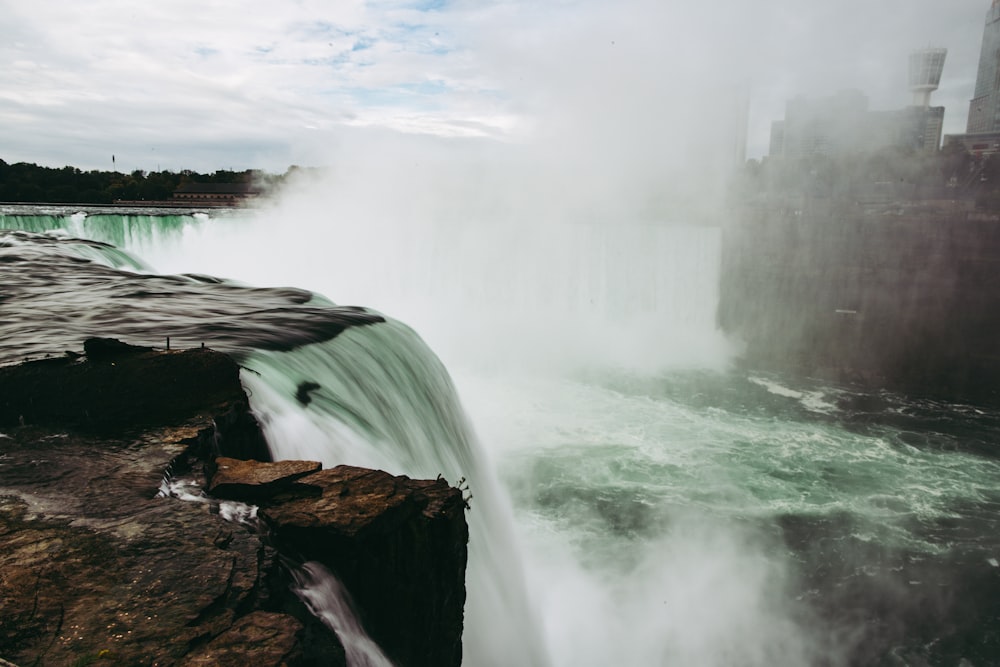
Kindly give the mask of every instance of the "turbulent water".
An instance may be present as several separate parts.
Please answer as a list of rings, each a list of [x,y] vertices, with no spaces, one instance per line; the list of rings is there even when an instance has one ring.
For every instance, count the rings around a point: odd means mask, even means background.
[[[732,350],[714,326],[720,236],[715,229],[680,225],[572,223],[475,227],[415,220],[411,226],[359,225],[301,211],[276,208],[208,217],[7,211],[0,225],[38,232],[59,230],[55,241],[7,234],[5,253],[18,256],[60,248],[86,276],[123,274],[127,285],[161,279],[145,273],[195,274],[170,280],[201,310],[174,306],[163,290],[107,289],[130,306],[148,301],[147,317],[161,310],[210,345],[247,351],[245,381],[277,456],[377,466],[395,473],[466,480],[473,497],[464,664],[468,665],[679,665],[683,666],[1000,665],[1000,459],[997,454],[1000,413],[985,408],[925,401],[737,370],[728,363]],[[210,282],[207,273],[262,287],[261,316],[246,321],[252,336],[215,335],[192,322],[212,318],[217,288],[229,290],[223,301],[241,308],[242,285]],[[401,319],[350,328],[332,339],[324,333],[328,314],[373,316],[282,285],[313,290],[339,303],[364,305]],[[16,336],[3,343],[40,353],[56,343],[34,344],[32,326],[54,336],[46,320],[18,310]],[[273,343],[274,325],[295,330],[302,320],[313,342],[291,351]],[[108,242],[143,259],[142,265],[104,247],[60,240],[67,235]],[[293,396],[303,380],[320,385],[305,408]],[[0,257],[11,292],[18,281],[11,262]],[[87,279],[98,301],[100,278]],[[72,304],[69,292],[50,297]]]

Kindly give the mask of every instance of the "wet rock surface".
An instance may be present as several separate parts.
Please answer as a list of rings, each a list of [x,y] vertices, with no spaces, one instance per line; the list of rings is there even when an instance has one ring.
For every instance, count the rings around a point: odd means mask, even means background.
[[[303,627],[299,621],[285,614],[256,611],[240,619],[227,630],[215,638],[205,646],[189,655],[180,663],[181,667],[246,667],[251,664],[255,667],[280,667],[296,661],[299,652],[298,639]],[[248,655],[252,657],[252,663],[247,663]]]
[[[115,434],[151,425],[170,424],[191,416],[223,413],[232,405],[247,404],[239,383],[239,366],[229,357],[207,349],[166,352],[158,352],[142,347],[133,347],[119,342],[113,347],[104,339],[88,339],[84,344],[86,349],[101,348],[97,358],[58,358],[4,367],[0,373],[0,427],[37,424],[71,427],[78,431]]]
[[[398,664],[412,666],[461,665],[468,528],[464,516],[465,504],[461,492],[443,480],[420,480],[352,466],[339,466],[303,477],[299,483],[320,488],[318,496],[273,499],[259,510],[277,545],[305,561],[318,561],[330,569],[343,583],[362,612],[363,625],[374,640]]]
[[[400,665],[460,665],[467,529],[461,492],[442,481],[421,481],[345,466],[322,472],[314,462],[255,462],[218,456],[259,457],[263,438],[248,407],[233,360],[212,350],[162,352],[111,347],[111,356],[50,360],[0,368],[0,657],[19,665],[119,664],[124,665],[344,665],[344,652],[336,638],[290,591],[290,564],[316,559],[334,570],[354,597],[369,632]],[[191,502],[159,494],[167,470],[197,479],[214,470],[212,486],[220,497],[261,502],[268,531],[226,520],[225,502],[206,496]]]
[[[283,461],[267,463],[223,457],[217,457],[212,464],[208,487],[209,493],[216,497],[243,502],[262,502],[280,493],[294,493],[296,488],[305,489],[308,494],[312,489],[301,484],[297,485],[296,481],[321,469],[321,463],[310,461]]]
[[[806,209],[786,204],[743,207],[724,229],[718,319],[721,329],[746,345],[742,357],[748,367],[822,378],[869,389],[888,389],[941,399],[1000,405],[1000,357],[997,353],[1000,304],[1000,224],[973,211],[900,210],[876,212],[862,206],[826,201],[822,197],[809,200]]]
[[[382,316],[358,307],[334,305],[305,290],[290,288],[256,288],[216,278],[188,275],[155,275],[141,272],[124,253],[103,243],[20,231],[0,230],[0,279],[4,316],[0,324],[0,363],[5,364],[44,357],[61,358],[67,350],[79,355],[79,342],[89,336],[112,337],[147,346],[182,348],[204,345],[233,355],[253,349],[286,350],[335,337],[348,328],[385,321]]]
[[[173,664],[234,627],[240,618],[265,604],[270,596],[267,563],[275,561],[259,538],[240,525],[225,521],[210,502],[186,502],[157,494],[169,465],[197,452],[207,455],[217,433],[212,414],[247,410],[234,363],[224,355],[209,350],[163,353],[122,349],[95,362],[80,359],[0,368],[3,434],[0,449],[0,656],[22,665],[69,665],[94,660],[126,665]],[[182,395],[172,395],[177,383],[184,382]],[[260,649],[273,651],[262,638]],[[284,646],[287,636],[272,639]]]
[[[270,480],[283,472],[285,483],[256,486],[253,497],[261,506],[259,516],[266,525],[273,545],[299,562],[316,561],[329,568],[343,584],[360,610],[364,629],[397,664],[411,666],[461,665],[468,531],[463,493],[443,480],[416,480],[382,471],[343,465],[331,469],[300,472],[319,465],[295,460],[276,464],[221,460],[209,485],[219,497],[241,499],[257,480]]]
[[[5,601],[0,622],[0,644],[5,655],[21,664],[70,665],[87,656],[103,654],[121,664],[171,664],[200,643],[229,628],[240,609],[254,605],[260,543],[245,531],[225,526],[202,507],[166,498],[133,503],[134,512],[107,525],[79,525],[67,517],[52,518],[31,513],[29,503],[7,495],[0,502],[2,542],[0,593]]]

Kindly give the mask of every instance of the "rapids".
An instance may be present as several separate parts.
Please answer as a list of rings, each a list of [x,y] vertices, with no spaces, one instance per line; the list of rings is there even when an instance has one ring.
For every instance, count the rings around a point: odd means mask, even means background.
[[[476,227],[416,217],[408,227],[374,218],[361,226],[310,211],[266,207],[218,218],[108,214],[0,211],[0,225],[106,241],[143,259],[135,262],[102,247],[85,257],[139,276],[143,271],[220,276],[263,287],[263,294],[321,310],[330,305],[307,288],[341,303],[369,307],[401,319],[363,326],[295,348],[262,349],[251,340],[228,343],[245,351],[246,384],[277,456],[376,466],[397,474],[465,479],[473,496],[465,649],[467,667],[511,665],[697,665],[701,666],[990,665],[1000,662],[1000,464],[996,449],[1000,413],[982,407],[940,403],[743,371],[731,364],[733,348],[715,329],[720,235],[717,229],[688,225],[571,222]],[[294,400],[295,388],[305,380],[319,385],[307,407]],[[210,281],[184,279],[183,288],[212,290]],[[29,342],[33,333],[23,320],[16,338]]]

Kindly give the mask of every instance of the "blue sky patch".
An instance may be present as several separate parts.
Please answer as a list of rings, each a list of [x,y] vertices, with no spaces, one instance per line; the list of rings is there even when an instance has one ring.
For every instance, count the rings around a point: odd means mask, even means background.
[[[412,109],[427,110],[442,108],[438,97],[452,90],[444,80],[430,80],[428,81],[404,83],[376,89],[372,88],[350,88],[342,91],[352,97],[360,104],[370,107],[403,107]]]
[[[416,0],[411,7],[420,11],[439,11],[445,8],[448,4],[448,0]]]
[[[370,48],[375,43],[374,39],[366,37],[360,37],[354,44],[351,48],[351,51],[356,52],[362,51]]]

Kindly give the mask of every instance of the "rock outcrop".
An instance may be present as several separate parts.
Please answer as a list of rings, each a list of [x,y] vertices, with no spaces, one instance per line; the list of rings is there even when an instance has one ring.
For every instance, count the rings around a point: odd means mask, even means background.
[[[255,611],[239,619],[228,629],[214,638],[207,644],[187,655],[180,664],[180,667],[246,667],[250,665],[284,665],[294,662],[303,627],[300,622],[286,614]],[[248,663],[248,656],[253,661]]]
[[[172,424],[199,415],[217,414],[247,402],[239,383],[239,366],[226,355],[203,349],[168,352],[155,352],[147,348],[111,344],[103,339],[90,339],[84,344],[87,350],[101,350],[95,358],[80,359],[68,356],[37,361],[4,368],[0,380],[0,426],[43,424],[49,426],[71,427],[82,432],[115,434],[148,426]]]
[[[379,471],[343,465],[301,476],[290,467],[284,488],[276,483],[270,499],[254,493],[262,505],[259,516],[267,524],[272,542],[284,553],[293,554],[302,561],[318,561],[335,573],[362,612],[363,626],[393,661],[410,667],[460,665],[468,534],[462,492],[442,480],[416,480]],[[236,466],[225,460],[209,485],[217,495],[239,499],[245,490],[262,477],[271,481],[277,464],[242,463]]]
[[[283,492],[288,493],[304,487],[296,483],[299,479],[322,469],[321,463],[312,461],[284,461],[265,463],[219,456],[215,458],[209,466],[208,492],[215,497],[250,503],[257,503],[268,500]],[[320,492],[312,487],[306,487],[303,493]]]
[[[21,665],[119,664],[124,665],[344,665],[341,643],[290,590],[289,563],[320,559],[343,578],[377,639],[404,665],[460,665],[466,530],[460,492],[443,482],[407,480],[372,471],[347,474],[306,462],[252,463],[245,459],[266,459],[266,445],[239,383],[239,367],[227,356],[207,349],[167,352],[102,345],[94,360],[69,357],[0,368],[0,657]],[[229,503],[190,490],[191,502],[162,495],[165,471],[199,480],[205,470],[215,473],[214,490],[233,498],[264,502],[270,532],[224,519]],[[448,640],[430,624],[447,623]],[[353,537],[341,527],[356,526]]]
[[[853,204],[809,198],[802,203],[744,207],[724,230],[718,320],[723,332],[745,344],[743,359],[748,367],[849,383],[868,389],[891,389],[943,399],[1000,404],[1000,355],[997,348],[1000,317],[1000,224],[975,212],[908,209],[873,211]]]

